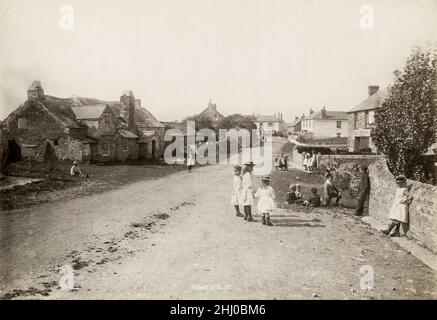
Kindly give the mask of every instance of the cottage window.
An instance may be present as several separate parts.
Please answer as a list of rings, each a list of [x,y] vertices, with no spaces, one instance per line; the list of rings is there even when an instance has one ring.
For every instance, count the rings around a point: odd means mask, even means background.
[[[337,128],[341,128],[342,122],[343,121],[336,121],[336,126]]]
[[[272,127],[273,125],[272,121],[271,123],[270,121],[268,124],[269,127]]]
[[[105,114],[103,115],[104,117],[104,123],[107,124],[111,124],[111,115],[109,114]]]
[[[27,119],[23,117],[18,117],[17,119],[17,123],[18,129],[27,129]]]
[[[217,114],[213,114],[214,121],[215,119],[216,121],[218,117]]]
[[[373,125],[375,121],[375,115],[374,111],[369,111],[368,116],[368,123],[369,125]]]
[[[367,111],[365,111],[365,124],[366,128],[369,123],[369,112]]]
[[[340,138],[341,137],[341,133],[337,133],[337,137]]]
[[[102,141],[99,143],[100,147],[100,151],[102,156],[109,156],[109,142],[107,141]]]
[[[354,113],[354,121],[353,119],[354,123],[354,129],[357,129],[358,115],[357,113]]]
[[[57,145],[55,146],[59,145],[59,139],[52,139],[52,140],[53,145]]]

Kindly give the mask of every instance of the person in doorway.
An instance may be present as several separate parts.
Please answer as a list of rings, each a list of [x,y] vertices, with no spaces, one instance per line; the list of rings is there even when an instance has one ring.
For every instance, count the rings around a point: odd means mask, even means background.
[[[342,197],[340,192],[337,187],[333,184],[333,178],[332,174],[327,174],[326,179],[324,186],[324,188],[325,206],[329,207],[333,198],[336,198],[335,206],[337,206],[338,205],[341,198]]]
[[[262,182],[261,186],[258,189],[255,194],[255,198],[259,198],[257,206],[258,211],[262,214],[262,225],[272,226],[273,225],[270,220],[270,213],[274,210],[275,206],[274,200],[276,196],[274,190],[270,185],[270,177],[264,175],[261,180]]]
[[[253,198],[254,188],[252,182],[252,173],[254,164],[251,160],[250,162],[245,162],[242,174],[242,192],[241,192],[244,211],[244,220],[250,222],[255,221],[252,216],[252,212]]]
[[[243,217],[243,216],[240,211],[241,199],[242,180],[241,175],[241,166],[237,165],[234,166],[234,170],[233,187],[231,197],[231,204],[234,206],[236,215],[238,217]]]
[[[411,185],[407,187],[407,180],[405,176],[401,175],[395,178],[395,180],[397,187],[394,200],[389,212],[389,218],[391,222],[387,228],[387,229],[381,231],[386,235],[390,235],[392,237],[400,237],[400,227],[402,224],[404,235],[407,231],[409,222],[409,209],[411,202],[412,204],[413,197],[410,192]],[[394,231],[391,235],[390,233],[394,227]]]
[[[360,174],[361,174],[359,186],[358,191],[358,201],[356,209],[354,215],[358,216],[362,216],[363,215],[365,202],[369,199],[370,191],[370,186],[371,188],[370,181],[367,166],[363,165],[360,168]]]
[[[194,167],[195,162],[193,153],[191,152],[190,152],[187,159],[187,163],[188,173],[190,173],[191,172],[193,167]]]
[[[84,173],[79,166],[78,161],[74,161],[72,166],[70,170],[70,175],[74,177],[85,178],[86,180],[89,176],[89,175]]]

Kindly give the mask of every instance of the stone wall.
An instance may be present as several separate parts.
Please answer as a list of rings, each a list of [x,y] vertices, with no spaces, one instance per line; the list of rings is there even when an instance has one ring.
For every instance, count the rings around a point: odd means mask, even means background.
[[[8,139],[7,132],[5,128],[4,129],[1,123],[0,124],[0,177],[2,172],[6,165],[7,160],[8,156]]]
[[[429,185],[409,180],[408,183],[412,183],[412,187],[411,191],[414,198],[410,208],[410,229],[409,234],[433,252],[437,254],[437,186]],[[370,216],[384,223],[389,223],[388,215],[394,196],[396,186],[393,175],[388,170],[385,159],[381,158],[380,160],[376,161],[369,167],[371,182],[371,192],[369,208]]]

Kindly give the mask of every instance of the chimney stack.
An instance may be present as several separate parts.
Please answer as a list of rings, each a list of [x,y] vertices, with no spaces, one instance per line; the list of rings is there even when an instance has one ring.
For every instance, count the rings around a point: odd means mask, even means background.
[[[45,98],[44,91],[41,85],[40,81],[36,81],[36,80],[32,82],[27,91],[28,100],[44,100]]]
[[[305,118],[305,114],[302,114],[301,119],[304,119]]]
[[[369,85],[368,88],[368,95],[369,97],[375,93],[379,90],[379,86],[377,85]]]
[[[325,106],[324,106],[321,111],[322,115],[322,119],[326,119],[327,117],[326,110]]]
[[[133,92],[129,90],[125,90],[120,98],[120,103],[122,108],[125,112],[127,115],[128,128],[130,129],[134,129],[135,127],[135,109],[136,101]]]
[[[309,114],[313,114],[314,112],[312,108],[310,108],[309,113]]]
[[[208,105],[208,109],[213,110],[211,111],[216,111],[216,104],[213,104],[210,98]]]

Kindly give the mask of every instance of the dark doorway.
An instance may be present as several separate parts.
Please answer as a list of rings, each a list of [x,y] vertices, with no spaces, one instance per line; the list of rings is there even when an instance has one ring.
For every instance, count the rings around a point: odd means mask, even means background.
[[[9,140],[8,143],[9,154],[8,155],[7,163],[10,163],[22,160],[21,147],[14,141],[16,140]]]
[[[151,152],[152,158],[155,158],[156,156],[156,140],[152,140],[152,148]]]
[[[45,162],[49,162],[57,160],[57,157],[54,148],[51,144],[47,142],[46,145],[44,156],[44,160]]]

